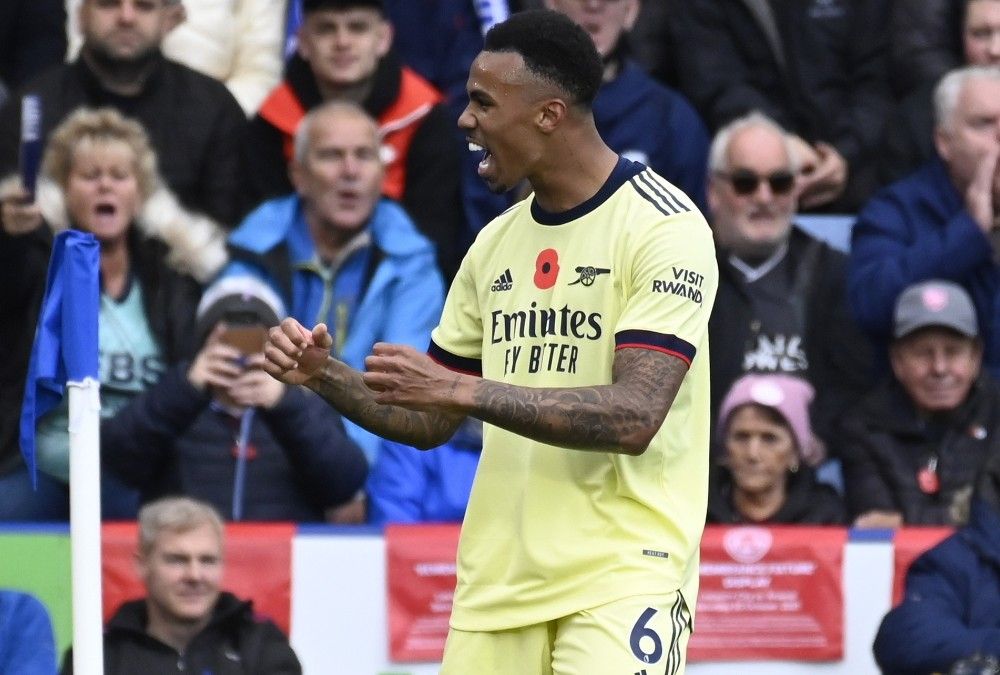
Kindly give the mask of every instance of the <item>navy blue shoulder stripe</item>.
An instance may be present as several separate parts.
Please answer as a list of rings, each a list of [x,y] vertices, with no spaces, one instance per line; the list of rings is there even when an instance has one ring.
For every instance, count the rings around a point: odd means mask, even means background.
[[[674,198],[670,191],[666,186],[656,182],[652,178],[652,173],[649,171],[644,171],[636,177],[671,210],[675,213],[680,213],[690,210]]]
[[[674,335],[642,330],[624,330],[615,334],[616,349],[629,348],[639,348],[650,349],[674,356],[682,360],[690,366],[696,354],[697,347]]]
[[[682,211],[686,212],[691,211],[677,196],[671,189],[671,187],[666,180],[654,173],[650,172],[644,172],[643,175],[661,188],[665,194],[667,199],[673,203],[678,208]]]
[[[629,181],[638,194],[646,200],[665,216],[675,215],[675,212],[668,212],[659,202],[646,192],[643,189],[637,182],[636,178],[632,177]]]
[[[435,361],[444,366],[452,370],[478,376],[482,376],[482,363],[480,359],[476,359],[457,356],[439,346],[431,340],[426,353]]]

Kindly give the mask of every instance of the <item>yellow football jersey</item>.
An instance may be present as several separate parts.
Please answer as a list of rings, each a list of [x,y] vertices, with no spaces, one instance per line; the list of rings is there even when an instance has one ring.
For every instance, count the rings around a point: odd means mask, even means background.
[[[643,165],[622,158],[599,193],[565,213],[546,213],[531,199],[512,207],[483,230],[465,258],[446,301],[441,323],[433,332],[430,354],[446,366],[524,387],[581,387],[610,384],[616,348],[645,348],[671,354],[690,366],[662,427],[642,456],[568,449],[545,444],[487,424],[484,433],[484,447],[462,530],[458,561],[458,583],[450,625],[460,630],[497,630],[539,623],[632,595],[684,590],[689,606],[694,609],[698,548],[706,513],[709,446],[709,364],[707,328],[716,291],[718,274],[711,232],[702,215],[684,194]]]

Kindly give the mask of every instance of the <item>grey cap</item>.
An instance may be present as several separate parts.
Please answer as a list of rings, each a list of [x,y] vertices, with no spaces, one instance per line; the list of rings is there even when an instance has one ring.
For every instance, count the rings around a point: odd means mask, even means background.
[[[953,282],[941,280],[931,280],[912,285],[905,289],[896,302],[894,317],[894,337],[898,339],[926,327],[941,327],[948,328],[970,338],[978,337],[978,324],[974,307],[971,298],[963,288]]]

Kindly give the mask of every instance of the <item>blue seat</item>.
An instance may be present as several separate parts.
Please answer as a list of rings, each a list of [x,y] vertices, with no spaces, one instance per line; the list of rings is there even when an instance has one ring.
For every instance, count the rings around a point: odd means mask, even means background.
[[[852,214],[797,214],[794,219],[796,225],[811,235],[826,242],[831,246],[845,253],[849,252],[851,239],[851,231],[856,220],[856,215]]]

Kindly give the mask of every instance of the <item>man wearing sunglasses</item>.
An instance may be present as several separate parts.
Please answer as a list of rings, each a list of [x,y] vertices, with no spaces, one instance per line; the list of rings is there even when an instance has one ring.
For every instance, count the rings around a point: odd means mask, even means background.
[[[800,187],[795,178],[797,167],[789,135],[770,118],[755,112],[732,122],[718,131],[710,147],[707,198],[720,269],[719,296],[710,320],[712,409],[717,412],[721,397],[735,380],[747,372],[786,373],[806,378],[817,391],[812,423],[820,439],[829,443],[833,422],[852,400],[868,389],[869,356],[862,336],[848,313],[844,289],[846,257],[793,225]],[[814,464],[823,458],[823,447],[803,448],[804,459]]]

